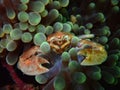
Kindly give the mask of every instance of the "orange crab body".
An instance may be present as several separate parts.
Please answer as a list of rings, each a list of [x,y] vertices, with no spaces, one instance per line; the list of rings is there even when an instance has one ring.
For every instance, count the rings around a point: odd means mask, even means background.
[[[58,32],[54,33],[48,36],[47,39],[47,40],[49,43],[54,52],[58,53],[59,54],[63,52],[70,46],[71,40],[71,39],[73,35],[68,33],[62,32]]]

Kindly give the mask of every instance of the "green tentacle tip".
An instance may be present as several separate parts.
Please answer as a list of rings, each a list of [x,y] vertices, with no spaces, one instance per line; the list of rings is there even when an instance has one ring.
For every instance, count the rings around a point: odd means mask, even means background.
[[[92,2],[89,4],[89,7],[90,9],[94,9],[96,5],[94,4],[96,3]]]
[[[91,74],[91,78],[95,80],[100,80],[102,76],[101,73],[102,72],[97,71],[99,72],[94,72]]]
[[[17,47],[17,43],[16,42],[11,40],[11,41],[8,42],[6,46],[6,49],[9,51],[14,51]]]
[[[78,69],[79,65],[77,61],[70,61],[68,65],[68,68],[72,71],[74,71]]]
[[[43,3],[40,1],[34,1],[30,3],[30,8],[32,11],[40,13],[44,11],[45,10],[45,6],[44,3]]]
[[[21,3],[25,4],[29,3],[30,0],[20,0]]]
[[[36,74],[35,79],[39,84],[45,84],[48,80],[48,78],[46,76],[42,75],[37,75]]]
[[[19,4],[18,6],[18,10],[21,11],[26,11],[28,8],[29,7],[25,4]]]
[[[112,9],[113,12],[116,13],[120,11],[120,10],[119,6],[114,6]]]
[[[81,30],[80,29],[78,24],[74,24],[72,27],[72,30],[76,33],[77,33]]]
[[[48,10],[43,10],[45,11],[41,12],[41,17],[46,17],[48,14]]]
[[[53,33],[53,27],[51,26],[47,26],[46,29],[46,33],[45,31],[46,35],[48,35]]]
[[[85,74],[81,72],[75,72],[73,76],[73,79],[76,83],[81,84],[85,83],[85,82],[87,78]]]
[[[74,36],[71,41],[71,45],[74,46],[76,46],[78,44],[79,40],[79,38],[75,36]]]
[[[63,24],[60,22],[56,22],[53,26],[55,32],[60,31],[62,31],[63,28]]]
[[[71,25],[67,23],[64,23],[63,26],[63,32],[70,32],[71,30]]]
[[[22,11],[18,13],[18,20],[21,22],[27,22],[27,21],[29,17],[28,13],[24,11]]]
[[[91,23],[87,23],[86,26],[87,29],[91,29],[93,26],[93,24]]]
[[[104,14],[100,12],[97,14],[97,20],[101,22],[104,22],[105,20]]]
[[[1,39],[0,42],[0,47],[2,48],[6,48],[6,46],[9,40],[7,39]]]
[[[61,56],[63,62],[64,60],[65,62],[70,60],[70,56],[68,52],[63,52]]]
[[[37,32],[40,33],[38,32],[45,33],[46,31],[46,29],[44,25],[40,24],[39,24],[36,29]]]
[[[101,36],[99,39],[99,43],[104,44],[106,44],[108,42],[108,38],[105,36]]]
[[[28,21],[31,25],[35,25],[34,26],[39,24],[41,20],[41,17],[39,13],[34,12],[30,12],[29,14],[29,18]]]
[[[111,0],[111,4],[115,6],[116,5],[119,3],[119,0]]]
[[[52,8],[59,9],[61,8],[60,2],[58,1],[53,1],[52,6],[51,4]]]
[[[10,8],[9,8],[5,10],[7,11],[7,17],[12,20],[15,18],[16,14],[14,10]]]
[[[7,64],[12,65],[13,65],[17,62],[18,58],[18,55],[14,52],[9,52],[6,57],[6,60]]]
[[[64,90],[64,89],[66,85],[64,78],[60,76],[57,76],[54,81],[53,87],[54,85],[55,90]]]
[[[61,22],[63,21],[63,15],[61,14],[59,14],[56,20],[56,21]]]
[[[76,57],[77,55],[77,50],[75,48],[71,48],[69,51],[70,56],[72,57]]]
[[[30,32],[35,32],[36,31],[36,27],[31,25],[29,25],[28,30]]]
[[[107,62],[109,66],[116,66],[116,65],[118,62],[119,58],[117,54],[112,54],[108,56],[108,60],[105,62]]]
[[[120,43],[120,39],[118,38],[113,38],[111,42],[110,43],[111,48],[113,48],[119,47]],[[113,47],[113,46],[114,46],[115,47]]]
[[[94,80],[100,80],[102,75],[101,72],[101,71],[100,67],[96,66],[93,66],[89,68],[86,74],[87,74],[87,76]]]
[[[103,80],[105,80],[108,84],[112,84],[116,81],[115,80],[114,76],[110,73],[106,71],[104,71],[102,72],[103,76]]]
[[[51,9],[48,13],[48,14],[45,18],[44,23],[43,21],[44,25],[47,25],[45,26],[49,25],[55,21],[59,15],[59,11],[56,9]]]
[[[115,78],[120,78],[120,67],[118,66],[114,66],[112,67],[111,68],[111,72]]]
[[[85,33],[86,35],[91,33],[92,32],[88,29],[85,29],[84,31],[84,35]]]
[[[19,40],[21,38],[22,32],[21,30],[16,28],[17,29],[12,30],[10,33],[10,35],[11,39],[15,40]]]
[[[59,11],[56,9],[51,9],[48,14],[48,16],[53,17],[51,18],[56,19],[59,15]]]
[[[69,4],[69,0],[59,0],[61,6],[63,7],[67,7]]]
[[[21,38],[22,42],[27,43],[31,42],[32,41],[32,37],[31,33],[27,32],[26,32],[22,34]]]
[[[3,27],[3,32],[7,34],[9,34],[12,29],[12,25],[10,24],[4,24]]]
[[[80,26],[79,29],[80,31],[84,31],[86,29],[85,26]]]
[[[19,24],[19,28],[24,31],[28,29],[28,23],[25,22],[24,24],[24,22],[20,22]]]
[[[108,56],[108,60],[111,61],[111,60],[118,61],[119,59],[118,55],[116,54],[112,54]]]
[[[103,28],[99,30],[100,34],[103,35],[109,36],[111,33],[110,32],[110,28],[107,26],[103,26],[105,27],[101,27]]]
[[[44,6],[45,5],[49,4],[50,0],[40,0],[43,4],[44,2]]]
[[[44,53],[49,53],[51,48],[50,47],[49,43],[47,42],[43,42],[40,46],[40,50]]]
[[[46,41],[46,35],[45,37],[44,33],[36,33],[34,36],[33,40],[34,44],[39,46],[43,43],[41,42],[44,42]]]

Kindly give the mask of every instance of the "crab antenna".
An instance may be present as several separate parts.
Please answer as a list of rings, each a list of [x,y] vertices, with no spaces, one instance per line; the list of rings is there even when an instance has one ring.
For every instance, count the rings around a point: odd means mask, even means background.
[[[86,35],[81,35],[77,38],[82,39],[92,38],[96,35],[92,34],[88,34]]]

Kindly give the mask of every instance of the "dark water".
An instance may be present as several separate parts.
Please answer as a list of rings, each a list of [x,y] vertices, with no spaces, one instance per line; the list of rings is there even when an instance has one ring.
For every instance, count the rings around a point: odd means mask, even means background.
[[[1,87],[8,84],[12,84],[13,82],[10,76],[8,71],[6,69],[1,66],[1,62],[0,65],[0,87]]]

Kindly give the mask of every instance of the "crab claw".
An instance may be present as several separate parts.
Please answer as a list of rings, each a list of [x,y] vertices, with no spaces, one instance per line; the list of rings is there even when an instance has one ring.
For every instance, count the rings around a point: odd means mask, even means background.
[[[20,57],[20,58],[25,60],[31,56],[38,52],[40,52],[39,47],[37,46],[33,46],[33,47],[25,51],[24,52]]]
[[[103,63],[103,61],[104,63],[107,58],[107,53],[104,47],[105,46],[103,46],[100,44],[87,40],[81,40],[80,44],[78,45],[81,45],[77,47],[80,48],[77,54],[85,57],[85,59],[81,61],[83,62],[79,63],[84,66],[98,65]]]
[[[49,69],[41,65],[46,63],[50,64],[48,63],[50,62],[45,59],[39,56],[35,55],[36,51],[35,51],[34,50],[36,49],[32,48],[34,49],[33,51],[34,51],[33,53],[32,51],[31,53],[32,49],[30,49],[21,55],[18,62],[18,69],[20,69],[24,74],[32,76],[37,75],[48,72],[49,70]],[[38,50],[37,48],[36,50]]]

